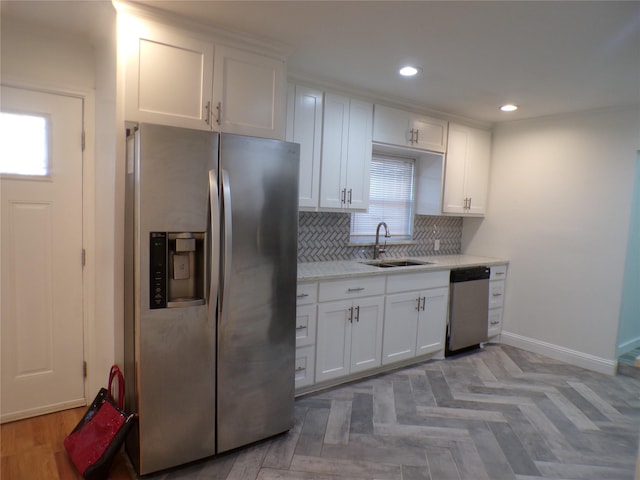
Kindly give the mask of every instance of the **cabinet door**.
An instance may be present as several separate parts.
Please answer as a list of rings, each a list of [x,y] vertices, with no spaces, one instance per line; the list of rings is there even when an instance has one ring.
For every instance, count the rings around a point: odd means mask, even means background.
[[[316,332],[316,304],[306,305],[297,306],[296,311],[296,347],[300,347],[315,344]]]
[[[215,51],[213,105],[213,117],[219,129],[224,132],[284,140],[285,134],[286,96],[286,79],[284,62],[248,52],[224,46],[217,46]]]
[[[349,368],[351,341],[351,324],[349,320],[352,304],[352,300],[322,303],[318,304],[317,334],[316,349],[316,381],[318,382],[346,375],[349,373]]]
[[[322,143],[322,162],[319,207],[341,209],[346,198],[346,189],[342,182],[346,175],[346,161],[348,149],[349,111],[349,99],[335,94],[326,93],[324,104],[323,134]]]
[[[123,39],[119,47],[126,59],[125,88],[125,119],[131,121],[146,122],[205,130],[210,130],[208,108],[211,97],[213,72],[213,44],[202,40],[191,37],[171,28],[148,21],[139,20],[126,26],[130,37]]]
[[[491,146],[491,132],[477,129],[470,129],[469,132],[467,154],[467,160],[465,176],[465,187],[466,195],[469,199],[467,210],[469,214],[482,214],[486,213],[486,204],[488,189]]]
[[[465,191],[464,187],[465,181],[465,165],[467,156],[468,140],[468,130],[457,125],[451,124],[449,126],[447,155],[446,156],[444,189],[443,212],[462,214],[466,213],[465,209],[466,203]]]
[[[314,381],[315,346],[311,345],[309,346],[301,347],[296,349],[295,364],[295,388],[298,388],[311,385],[315,382]]]
[[[496,280],[494,281],[490,281],[489,294],[489,309],[503,307],[504,297],[505,280]]]
[[[353,210],[367,210],[369,205],[370,173],[372,154],[372,137],[373,105],[369,103],[353,100],[350,101],[347,158],[345,186],[346,190],[346,208]]]
[[[298,85],[290,85],[288,89],[286,140],[292,142],[300,144],[299,202],[299,208],[304,209],[308,208],[316,209],[318,205],[320,178],[321,144],[322,138],[323,92],[318,90]]]
[[[500,334],[502,321],[503,309],[501,308],[497,308],[495,309],[490,309],[488,313],[488,337],[492,337]]]
[[[410,116],[409,112],[404,111],[380,105],[375,105],[374,114],[373,137],[374,142],[394,145],[407,146],[411,146],[410,123]]]
[[[422,294],[418,292],[409,292],[386,296],[385,307],[385,319],[383,341],[383,364],[388,364],[415,356],[416,352],[416,338],[419,304]]]
[[[353,320],[351,324],[352,332],[350,363],[350,373],[356,372],[373,368],[381,365],[381,361],[384,297],[369,297],[365,298],[354,299],[353,303],[354,307],[354,311]]]
[[[442,194],[444,167],[444,158],[442,154],[438,153],[424,152],[416,160],[416,172],[415,213],[419,215],[440,215],[442,211]]]
[[[419,116],[414,115],[412,118],[413,140],[412,146],[416,148],[438,152],[442,153],[446,151],[447,133],[447,122],[442,120]]]
[[[443,212],[467,215],[483,215],[486,211],[486,202],[488,187],[488,182],[490,155],[490,132],[455,124],[450,124],[449,129],[445,176]]]
[[[445,333],[449,290],[446,286],[442,288],[431,289],[422,292],[424,309],[420,311],[418,321],[416,355],[420,355],[435,352],[444,349],[445,341]]]

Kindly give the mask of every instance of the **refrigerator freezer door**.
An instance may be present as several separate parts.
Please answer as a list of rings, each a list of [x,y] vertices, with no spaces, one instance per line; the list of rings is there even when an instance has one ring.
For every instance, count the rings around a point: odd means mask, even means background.
[[[143,475],[215,454],[215,321],[216,295],[207,295],[206,305],[150,309],[149,250],[150,232],[200,232],[207,241],[219,238],[219,226],[209,227],[210,210],[217,202],[210,199],[210,173],[217,180],[217,163],[218,137],[208,132],[153,125],[141,124],[137,134],[137,154],[135,163],[136,191],[134,211],[137,224],[130,225],[135,231],[135,277],[136,281],[134,326],[127,325],[128,349],[125,353],[128,390],[135,389],[128,398],[134,400],[127,405],[140,415],[135,431],[127,441],[127,449],[138,472]],[[211,251],[216,249],[210,244],[204,248],[204,266],[212,262]],[[187,241],[176,245],[176,251],[190,250],[191,244]],[[191,267],[189,271],[173,275],[179,277],[193,274]]]
[[[222,218],[227,218],[221,256],[223,260],[222,311],[218,324],[218,339],[217,452],[223,452],[289,430],[293,424],[297,247],[299,145],[277,141],[221,134],[220,143],[220,168],[224,179],[222,185]]]

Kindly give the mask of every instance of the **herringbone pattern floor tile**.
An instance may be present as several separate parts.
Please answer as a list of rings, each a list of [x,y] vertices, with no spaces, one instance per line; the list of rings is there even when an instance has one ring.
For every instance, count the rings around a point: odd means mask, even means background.
[[[508,346],[490,345],[480,351],[460,357],[428,362],[298,399],[295,412],[295,427],[288,433],[234,453],[149,477],[155,480],[183,479],[284,480],[388,479],[407,480],[532,480],[536,479],[631,480],[634,476],[640,419],[640,381],[629,377],[601,375]]]

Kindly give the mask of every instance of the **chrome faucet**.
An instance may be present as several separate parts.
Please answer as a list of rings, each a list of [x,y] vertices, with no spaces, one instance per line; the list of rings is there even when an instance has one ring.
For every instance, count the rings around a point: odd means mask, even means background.
[[[374,259],[378,259],[381,253],[383,253],[387,250],[385,249],[386,245],[386,240],[384,246],[380,247],[379,243],[379,239],[380,227],[383,226],[385,230],[384,238],[390,238],[390,233],[387,225],[385,222],[381,222],[377,225],[373,257]]]

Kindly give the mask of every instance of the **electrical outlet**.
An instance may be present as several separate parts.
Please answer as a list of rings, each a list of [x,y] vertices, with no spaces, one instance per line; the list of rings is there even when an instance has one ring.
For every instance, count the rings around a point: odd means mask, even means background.
[[[439,251],[440,247],[440,239],[435,239],[434,242],[434,251]]]

